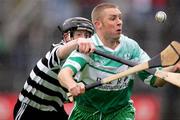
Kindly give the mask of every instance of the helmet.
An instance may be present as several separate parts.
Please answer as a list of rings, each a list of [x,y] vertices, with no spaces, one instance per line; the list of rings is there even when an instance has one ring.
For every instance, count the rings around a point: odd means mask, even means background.
[[[73,32],[77,30],[86,30],[92,34],[94,34],[94,29],[93,25],[91,21],[85,18],[81,17],[72,17],[74,18],[70,18],[66,20],[65,20],[62,26],[62,28],[61,28],[63,33],[68,32],[68,31]]]

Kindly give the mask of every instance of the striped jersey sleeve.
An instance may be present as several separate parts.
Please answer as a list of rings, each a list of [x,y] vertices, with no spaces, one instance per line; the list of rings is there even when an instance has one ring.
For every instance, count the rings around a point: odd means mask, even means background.
[[[50,51],[47,53],[45,58],[49,59],[48,60],[48,65],[47,63],[48,67],[49,68],[54,69],[52,68],[56,67],[60,65],[60,60],[57,55],[57,52],[58,48],[62,46],[64,44],[62,43],[58,44],[53,44]]]

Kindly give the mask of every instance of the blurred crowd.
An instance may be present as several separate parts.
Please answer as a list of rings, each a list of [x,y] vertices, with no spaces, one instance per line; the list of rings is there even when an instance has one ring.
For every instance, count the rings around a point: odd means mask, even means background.
[[[85,17],[90,19],[90,14],[92,9],[97,3],[106,2],[111,2],[115,3],[120,6],[120,8],[123,14],[124,25],[123,26],[123,33],[128,35],[128,36],[137,40],[140,45],[151,57],[155,55],[165,48],[172,40],[180,41],[180,35],[179,37],[180,27],[180,0],[0,0],[0,92],[19,92],[23,85],[29,73],[33,66],[41,56],[45,54],[46,51],[50,49],[50,44],[60,42],[62,36],[61,35],[60,31],[58,31],[57,26],[61,24],[64,20],[70,17],[79,16]],[[168,120],[173,116],[180,119],[180,115],[178,115],[178,109],[180,109],[180,101],[179,103],[180,96],[176,93],[180,93],[178,88],[169,84],[168,84],[163,88],[158,89],[154,89],[150,88],[142,83],[141,81],[137,81],[134,90],[135,93],[152,93],[158,96],[159,95],[162,101],[163,106],[162,117],[163,120]],[[164,23],[158,23],[154,18],[155,13],[160,10],[167,12],[167,21]]]

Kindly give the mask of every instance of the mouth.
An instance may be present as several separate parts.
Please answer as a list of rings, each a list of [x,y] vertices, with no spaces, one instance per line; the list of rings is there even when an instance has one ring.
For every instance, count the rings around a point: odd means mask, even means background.
[[[117,29],[116,31],[117,33],[121,33],[123,31],[121,29]]]

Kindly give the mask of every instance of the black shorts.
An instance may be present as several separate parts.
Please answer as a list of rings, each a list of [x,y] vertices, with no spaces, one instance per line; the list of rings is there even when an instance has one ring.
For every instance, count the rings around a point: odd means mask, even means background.
[[[57,120],[55,119],[60,120],[67,120],[68,118],[68,116],[65,111],[63,107],[62,106],[62,110],[58,112],[44,111],[39,110],[30,106],[26,104],[21,102],[18,100],[14,107],[13,116],[14,116],[14,120]]]

